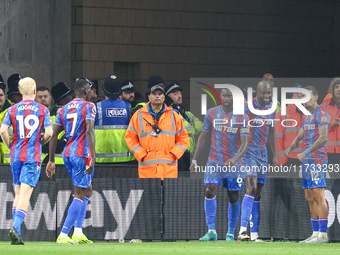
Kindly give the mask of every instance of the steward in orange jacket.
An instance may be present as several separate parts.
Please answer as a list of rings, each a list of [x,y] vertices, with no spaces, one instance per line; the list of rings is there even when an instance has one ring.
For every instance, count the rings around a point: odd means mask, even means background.
[[[178,171],[177,162],[186,150],[189,144],[189,135],[183,124],[181,117],[175,112],[164,104],[165,97],[163,87],[157,84],[150,88],[149,103],[137,111],[132,117],[125,135],[125,140],[129,148],[134,155],[138,162],[139,177],[142,178],[171,178],[178,178]]]
[[[288,161],[288,165],[300,165],[301,163],[297,158],[297,154],[301,153],[303,144],[301,143],[299,147],[293,150],[288,156],[288,158],[284,156],[284,151],[291,145],[295,138],[298,134],[302,126],[303,115],[301,111],[295,105],[289,104],[286,108],[286,115],[282,115],[281,111],[276,115],[275,128],[277,138],[276,143],[277,147],[278,159],[280,165],[285,165]],[[298,99],[302,98],[302,93],[293,93],[292,99]],[[299,87],[301,88],[304,87],[300,84],[296,84],[292,87]]]
[[[328,141],[326,144],[327,148],[328,160],[328,164],[339,164],[340,148],[340,112],[339,114],[340,108],[340,78],[334,78],[331,82],[330,90],[332,97],[325,100],[322,104],[331,118],[331,123],[329,126]]]

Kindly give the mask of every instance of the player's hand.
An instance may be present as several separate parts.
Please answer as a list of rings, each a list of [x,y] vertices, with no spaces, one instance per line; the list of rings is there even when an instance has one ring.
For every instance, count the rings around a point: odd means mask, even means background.
[[[297,157],[301,163],[306,157],[304,153],[299,153],[298,155],[297,153]]]
[[[189,168],[190,172],[198,172],[196,171],[197,165],[197,160],[195,160],[193,159]]]
[[[54,162],[49,161],[46,167],[46,175],[49,179],[50,178],[54,175],[52,174],[55,174],[55,169],[56,167]]]
[[[284,156],[288,158],[288,154],[289,155],[291,150],[290,147],[288,148],[284,151]]]
[[[94,162],[91,158],[91,162],[89,166],[86,166],[86,169],[84,173],[87,174],[91,174],[94,169]]]
[[[189,168],[190,172],[196,172],[196,165],[193,163],[192,162]]]
[[[232,157],[232,159],[228,159],[225,163],[225,166],[230,167],[232,167],[236,165],[236,159],[235,161]]]
[[[272,164],[273,167],[278,166],[280,165],[278,161],[278,158],[277,157],[273,157]]]
[[[340,118],[334,118],[336,119],[332,120],[331,124],[331,128],[333,128],[340,125]]]

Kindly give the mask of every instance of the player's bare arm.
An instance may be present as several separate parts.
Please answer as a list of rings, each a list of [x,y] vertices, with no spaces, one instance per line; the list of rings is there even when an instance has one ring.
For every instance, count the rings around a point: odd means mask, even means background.
[[[50,127],[46,127],[45,129],[45,133],[43,134],[42,139],[41,138],[42,145],[46,144],[51,138],[53,134],[53,129],[51,125]]]
[[[0,134],[3,141],[6,145],[9,149],[10,147],[10,138],[8,132],[8,130],[9,126],[4,124],[2,124],[0,130]]]
[[[63,127],[61,125],[55,124],[54,125],[53,130],[53,134],[51,140],[50,138],[49,151],[49,161],[46,167],[46,176],[49,178],[51,178],[55,172],[55,162],[54,164],[55,156],[55,148],[56,150],[58,136],[61,131],[63,131]]]
[[[232,158],[227,160],[225,164],[227,166],[229,165],[230,167],[235,166],[236,162],[241,159],[246,152],[248,148],[249,144],[249,136],[247,135],[241,135],[240,138],[240,143],[241,141],[240,147],[236,155]]]
[[[194,160],[196,160],[196,165],[195,163],[191,163],[190,167],[190,171],[193,172],[194,172],[197,170],[195,169],[197,165],[197,160],[200,156],[205,147],[206,142],[209,136],[209,132],[202,130],[202,131],[199,136],[197,143],[197,146],[194,153],[193,160],[195,162]]]
[[[325,145],[328,140],[328,128],[330,128],[326,125],[325,125],[319,128],[319,136],[317,140],[308,148],[311,153],[320,148],[324,145]],[[297,158],[301,161],[306,158],[306,155],[303,153],[299,153],[297,156]]]
[[[302,141],[304,136],[304,132],[305,132],[303,128],[301,128],[298,134],[295,138],[291,145],[286,149],[284,153],[285,157],[289,158],[288,157],[288,156],[290,153],[292,151],[300,145]]]
[[[325,125],[319,128],[319,135],[318,139],[314,142],[310,148],[309,147],[310,152],[312,152],[322,147],[328,140],[328,127],[329,126]]]
[[[279,164],[278,160],[277,153],[276,138],[275,127],[270,127],[269,130],[268,140],[270,147],[272,151],[273,157],[273,166],[278,166]]]
[[[87,119],[86,122],[86,136],[91,154],[91,163],[90,165],[85,171],[86,174],[91,174],[94,168],[95,162],[96,162],[95,147],[95,137],[94,126],[95,122],[93,120]]]

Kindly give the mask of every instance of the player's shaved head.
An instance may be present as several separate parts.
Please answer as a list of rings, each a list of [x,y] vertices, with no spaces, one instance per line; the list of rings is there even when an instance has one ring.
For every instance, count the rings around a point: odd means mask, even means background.
[[[77,98],[81,98],[87,101],[89,101],[91,97],[91,90],[92,82],[86,78],[84,77],[80,78],[77,78],[74,84],[74,86],[75,94]]]
[[[77,91],[83,90],[86,86],[87,85],[92,86],[92,83],[86,78],[77,78],[74,84],[74,90]]]
[[[19,81],[19,89],[21,94],[24,95],[34,95],[35,93],[36,88],[36,84],[35,80],[29,77],[25,77]]]
[[[258,103],[262,106],[264,106],[270,103],[272,94],[272,89],[271,84],[267,81],[261,81],[257,84],[256,95]]]
[[[223,110],[226,112],[232,111],[233,107],[233,97],[232,93],[229,89],[225,88],[221,90],[220,96],[222,104]]]
[[[273,79],[274,78],[272,74],[270,73],[265,73],[263,76],[263,78]]]
[[[257,90],[261,91],[271,89],[271,84],[269,82],[265,81],[262,81],[257,84],[257,88],[256,91],[259,91]]]
[[[222,96],[222,93],[232,94],[232,93],[228,88],[224,88],[222,89],[221,90],[220,96],[221,94]]]

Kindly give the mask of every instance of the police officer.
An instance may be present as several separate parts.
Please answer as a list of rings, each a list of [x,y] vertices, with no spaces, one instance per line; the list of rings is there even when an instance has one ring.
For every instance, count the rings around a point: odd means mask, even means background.
[[[0,97],[0,113],[4,111],[12,105],[12,104],[6,97],[5,91],[6,87],[6,83],[5,85],[3,78],[0,73],[0,89],[3,91],[0,91],[1,92]]]
[[[72,91],[69,86],[65,83],[63,82],[59,82],[59,83],[52,87],[51,92],[55,103],[54,106],[51,111],[51,117],[53,123],[54,123],[58,109],[69,102],[73,99],[72,92]],[[54,116],[54,120],[52,117],[52,116]]]
[[[67,84],[63,82],[59,82],[59,83],[52,87],[51,92],[55,103],[53,107],[50,112],[50,116],[52,121],[53,126],[56,119],[57,113],[60,108],[64,105],[71,101],[73,98],[72,90],[70,88]],[[62,152],[67,141],[66,140],[64,131],[63,131],[59,134],[58,138],[56,151],[55,158],[55,164],[64,164],[63,158],[62,156]],[[49,143],[44,146],[43,147],[43,156],[47,159]]]
[[[19,74],[15,73],[17,74],[12,74],[7,80],[8,88],[7,95],[7,99],[5,103],[7,105],[7,109],[3,109],[0,115],[1,124],[4,118],[8,108],[13,104],[15,104],[21,101],[22,100],[22,96],[19,91],[19,86],[18,84],[21,78]],[[1,153],[2,157],[2,163],[10,164],[10,151],[2,142],[2,149]],[[13,132],[11,128],[9,128],[9,134],[11,141],[12,139],[12,134]]]
[[[6,86],[4,82],[3,78],[0,74],[0,122],[1,124],[3,120],[8,108],[12,105],[11,101],[6,98],[6,96],[5,92]],[[0,137],[0,147],[1,159],[1,163],[10,163],[10,151]]]
[[[165,95],[169,96],[173,102],[170,106],[179,114],[183,121],[185,127],[188,132],[190,138],[188,147],[186,151],[182,157],[179,161],[178,166],[179,164],[179,171],[189,171],[190,163],[190,157],[192,157],[195,149],[195,135],[197,135],[201,132],[203,125],[202,121],[201,121],[189,111],[185,110],[185,109],[182,105],[182,93],[183,89],[180,87],[178,82],[173,82],[166,86],[165,91]]]
[[[18,84],[21,78],[19,74],[15,73],[17,74],[12,74],[7,80],[8,90],[7,94],[7,98],[13,103],[11,104],[15,104],[21,101],[22,101],[22,96],[19,91],[19,86]]]
[[[95,121],[96,153],[96,163],[106,163],[129,162],[136,161],[133,155],[130,151],[124,139],[125,134],[128,126],[131,114],[130,108],[128,103],[119,99],[121,92],[121,81],[114,75],[110,75],[105,80],[102,89],[106,100],[101,101],[96,103],[97,113]]]
[[[135,93],[133,83],[134,82],[130,80],[126,80],[122,82],[121,87],[122,93],[120,97],[119,97],[120,99],[126,101],[129,105],[130,103],[131,108],[133,108],[135,107],[137,103],[135,100]]]
[[[101,101],[98,98],[98,80],[92,80],[91,92],[91,96],[90,101],[94,103],[99,102],[97,101]]]

